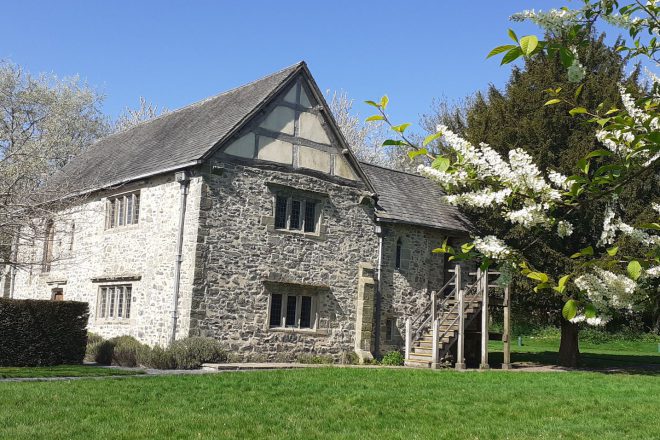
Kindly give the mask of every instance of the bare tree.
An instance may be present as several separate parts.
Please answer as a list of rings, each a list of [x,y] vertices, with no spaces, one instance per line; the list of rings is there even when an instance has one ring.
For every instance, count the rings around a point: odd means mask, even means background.
[[[169,109],[163,108],[159,109],[157,105],[149,102],[143,97],[139,98],[140,103],[138,109],[131,109],[127,107],[124,110],[119,116],[115,122],[113,127],[114,131],[122,131],[133,127],[143,122],[154,118],[164,114],[169,113]]]
[[[353,102],[345,91],[328,93],[330,108],[346,140],[354,153],[359,160],[373,164],[393,168],[400,169],[404,163],[400,161],[401,155],[397,152],[395,147],[383,147],[381,143],[389,137],[388,129],[379,121],[365,122],[356,114],[352,113]]]
[[[53,75],[32,75],[13,63],[0,62],[0,267],[19,264],[11,250],[12,244],[17,239],[19,231],[32,234],[48,235],[48,231],[40,231],[53,207],[43,202],[56,197],[44,185],[45,181],[98,138],[108,132],[108,124],[99,109],[103,97],[76,77],[60,79]]]

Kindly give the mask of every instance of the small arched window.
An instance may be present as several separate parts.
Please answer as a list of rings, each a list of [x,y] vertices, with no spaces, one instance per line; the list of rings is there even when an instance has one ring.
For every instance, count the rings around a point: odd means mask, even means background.
[[[395,258],[395,268],[400,270],[401,266],[401,260],[402,246],[402,242],[401,238],[398,238],[396,245]]]

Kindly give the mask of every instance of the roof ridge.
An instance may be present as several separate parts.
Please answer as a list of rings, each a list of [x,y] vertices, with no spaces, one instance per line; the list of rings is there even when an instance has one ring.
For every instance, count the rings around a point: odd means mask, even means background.
[[[106,139],[129,131],[160,119],[183,111],[192,108],[196,107],[225,95],[267,79],[282,73],[288,70],[295,70],[301,66],[305,65],[305,61],[300,61],[294,64],[244,84],[221,92],[198,101],[191,103],[179,108],[138,123],[132,126],[103,137],[102,139]]]

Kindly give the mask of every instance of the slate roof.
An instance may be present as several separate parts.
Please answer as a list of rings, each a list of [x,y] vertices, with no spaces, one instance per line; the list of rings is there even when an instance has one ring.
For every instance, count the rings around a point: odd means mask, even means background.
[[[253,114],[295,74],[306,65],[301,62],[263,78],[145,122],[136,126],[101,139],[65,166],[61,172],[54,176],[49,183],[50,187],[67,186],[73,191],[94,190],[169,171],[198,163],[212,147],[222,141]]]
[[[383,220],[424,226],[462,233],[467,233],[470,229],[470,223],[460,212],[456,207],[441,202],[441,197],[443,193],[438,186],[428,179],[421,176],[361,162],[361,167],[371,182],[378,195],[377,216]]]

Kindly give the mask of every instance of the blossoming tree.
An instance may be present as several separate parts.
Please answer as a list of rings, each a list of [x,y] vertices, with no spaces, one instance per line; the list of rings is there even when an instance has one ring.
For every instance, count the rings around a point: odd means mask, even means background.
[[[542,53],[560,58],[569,80],[580,85],[569,95],[559,88],[549,88],[546,106],[565,106],[570,115],[598,126],[596,137],[600,146],[576,161],[574,174],[567,176],[551,169],[541,170],[523,148],[514,148],[504,158],[487,144],[474,145],[441,125],[420,144],[413,143],[406,133],[409,123],[394,125],[386,115],[388,100],[386,96],[379,101],[366,101],[379,112],[367,119],[384,121],[398,136],[383,145],[406,148],[410,157],[427,156],[431,165],[419,165],[418,172],[441,186],[446,194],[445,202],[458,206],[495,212],[511,226],[521,227],[539,236],[525,245],[524,249],[494,235],[480,236],[476,230],[471,242],[455,249],[445,244],[434,252],[449,253],[452,260],[477,259],[484,268],[497,263],[504,272],[515,271],[535,282],[535,291],[562,295],[566,299],[561,313],[567,321],[600,325],[607,321],[609,311],[619,308],[633,309],[651,295],[657,295],[660,265],[660,199],[653,204],[656,214],[652,221],[642,224],[628,224],[625,206],[620,205],[618,195],[630,184],[658,173],[660,161],[660,140],[658,106],[660,99],[660,81],[649,71],[651,84],[644,97],[636,100],[622,85],[620,91],[623,108],[586,108],[580,105],[584,77],[589,74],[579,61],[578,48],[588,40],[596,23],[603,21],[625,29],[632,41],[619,40],[617,49],[631,59],[641,57],[656,65],[659,60],[656,36],[660,30],[660,10],[655,1],[623,3],[612,0],[596,1],[583,0],[582,8],[553,10],[547,12],[525,11],[511,18],[515,20],[531,20],[556,37],[545,42],[533,34],[518,38],[514,31],[508,30],[513,43],[494,48],[488,56],[502,55],[502,65],[523,57],[534,57]],[[602,209],[599,239],[569,256],[579,262],[572,273],[545,273],[536,268],[524,257],[524,251],[550,232],[561,240],[570,240],[574,230],[574,221],[596,209]],[[560,363],[571,366],[577,363],[577,329],[571,334],[561,334]],[[622,237],[637,244],[633,252],[621,253],[615,242]],[[443,146],[441,154],[432,154],[426,146],[437,139]]]

